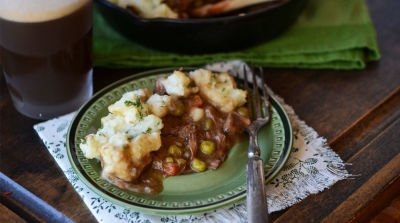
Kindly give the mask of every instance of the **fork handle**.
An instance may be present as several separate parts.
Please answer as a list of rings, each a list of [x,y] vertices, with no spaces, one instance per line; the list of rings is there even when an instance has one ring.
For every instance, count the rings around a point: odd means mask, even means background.
[[[265,188],[264,171],[263,162],[260,157],[256,156],[248,158],[247,169],[247,205],[248,223],[267,223],[271,222],[268,215],[268,210],[266,200]]]

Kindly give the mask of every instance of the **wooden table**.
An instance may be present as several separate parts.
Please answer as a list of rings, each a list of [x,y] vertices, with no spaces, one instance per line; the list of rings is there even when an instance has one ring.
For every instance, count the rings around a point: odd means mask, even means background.
[[[337,152],[344,161],[353,164],[346,167],[354,177],[337,183],[330,188],[316,195],[312,195],[301,202],[285,210],[272,214],[273,219],[279,222],[366,222],[378,215],[375,220],[385,220],[379,222],[388,222],[396,218],[400,222],[400,37],[400,17],[398,11],[400,4],[399,0],[377,1],[369,0],[368,4],[378,35],[379,44],[383,58],[378,62],[369,64],[365,70],[342,71],[324,70],[266,69],[266,81],[273,90],[284,98],[288,104],[292,105],[298,115],[321,135],[326,137],[333,150]],[[24,117],[16,112],[12,105],[5,83],[4,78],[0,78],[0,138],[0,171],[51,205],[75,222],[95,222],[94,218],[52,158],[31,127],[39,121]],[[115,70],[95,69],[94,82],[96,91],[112,82],[137,71],[129,70]],[[0,203],[0,222],[24,221],[23,219],[4,205]]]

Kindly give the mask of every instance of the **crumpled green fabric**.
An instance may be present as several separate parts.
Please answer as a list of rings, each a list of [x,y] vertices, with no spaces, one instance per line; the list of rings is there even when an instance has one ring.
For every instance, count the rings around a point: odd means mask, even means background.
[[[267,67],[282,67],[324,69],[364,69],[368,61],[374,61],[380,59],[380,54],[376,38],[376,34],[366,4],[364,0],[309,0],[307,6],[298,19],[288,30],[278,37],[272,40],[254,47],[243,50],[226,53],[221,53],[197,55],[185,55],[159,51],[147,48],[129,40],[112,29],[106,22],[95,6],[94,15],[93,47],[94,57],[94,65],[98,67],[119,68],[146,68],[176,66],[197,66],[216,61],[235,59],[240,59],[246,62]]]

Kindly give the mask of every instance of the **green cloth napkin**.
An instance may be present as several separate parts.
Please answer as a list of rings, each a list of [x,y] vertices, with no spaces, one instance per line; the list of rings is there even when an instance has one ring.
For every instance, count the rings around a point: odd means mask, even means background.
[[[295,24],[280,36],[272,40],[254,47],[243,50],[225,53],[190,55],[177,54],[150,49],[129,40],[118,33],[111,28],[95,7],[94,16],[94,32],[93,45],[95,66],[114,68],[147,68],[173,66],[192,66],[203,65],[215,61],[237,59],[267,67],[289,67],[322,69],[320,68],[343,69],[363,69],[368,61],[372,61],[380,59],[380,53],[377,45],[376,34],[364,0],[309,0],[307,5]]]

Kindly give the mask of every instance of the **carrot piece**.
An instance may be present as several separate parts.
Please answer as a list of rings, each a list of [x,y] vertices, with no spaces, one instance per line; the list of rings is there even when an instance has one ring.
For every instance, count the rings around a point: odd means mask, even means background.
[[[178,172],[178,164],[176,163],[164,163],[163,167],[163,171],[165,174],[169,176],[173,176],[177,174]]]

